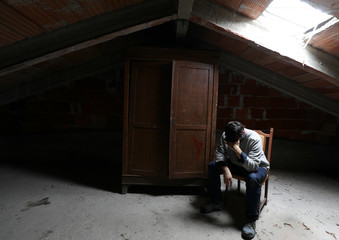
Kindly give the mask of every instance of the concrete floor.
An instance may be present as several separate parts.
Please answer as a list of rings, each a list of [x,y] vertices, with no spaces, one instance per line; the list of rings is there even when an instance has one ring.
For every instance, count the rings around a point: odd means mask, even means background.
[[[189,239],[200,240],[241,239],[240,231],[243,223],[243,209],[244,197],[243,193],[239,194],[233,188],[229,193],[225,210],[205,215],[199,213],[199,208],[208,198],[201,189],[191,188],[176,188],[132,187],[127,195],[118,194],[118,185],[109,190],[108,185],[98,183],[94,184],[91,180],[95,176],[87,174],[82,180],[70,178],[68,174],[64,175],[53,174],[47,171],[41,171],[0,164],[0,239],[7,240],[44,240],[51,239],[112,240]],[[257,234],[255,239],[301,239],[332,240],[339,239],[339,181],[314,173],[304,173],[272,171],[269,189],[269,203],[264,209],[257,223]],[[78,170],[72,174],[78,174],[82,171]]]

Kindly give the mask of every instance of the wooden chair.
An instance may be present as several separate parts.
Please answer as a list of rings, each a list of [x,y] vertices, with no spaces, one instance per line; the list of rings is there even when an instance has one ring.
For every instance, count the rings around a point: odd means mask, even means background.
[[[260,135],[262,142],[263,150],[265,153],[267,159],[271,164],[271,155],[272,147],[273,135],[274,129],[272,128],[270,128],[270,133],[265,133],[260,130],[253,130],[256,132]],[[261,186],[265,185],[264,197],[263,201],[260,202],[259,209],[259,215],[266,204],[267,206],[268,192],[269,172],[269,170],[265,179],[262,183]],[[231,175],[233,176],[233,178],[238,180],[238,186],[237,184],[238,190],[240,193],[240,180],[245,181],[245,179],[243,177],[235,175]],[[268,140],[268,145],[266,148],[266,146]],[[226,190],[227,192],[228,188],[226,188]]]

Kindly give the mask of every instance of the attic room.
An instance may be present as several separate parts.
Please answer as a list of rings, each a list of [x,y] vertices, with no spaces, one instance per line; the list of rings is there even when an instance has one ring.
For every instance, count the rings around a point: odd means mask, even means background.
[[[339,2],[335,0],[133,0],[126,1],[96,0],[52,1],[48,0],[0,0],[0,193],[0,239],[196,239],[242,239],[246,186],[244,181],[233,180],[233,185],[227,189],[220,176],[224,210],[207,214],[200,213],[199,209],[208,199],[208,166],[215,158],[215,152],[227,123],[231,121],[240,121],[247,128],[273,134],[272,145],[267,142],[265,152],[271,152],[267,198],[262,187],[261,200],[268,199],[256,223],[255,239],[337,239],[339,235],[339,158],[337,153],[339,141]],[[153,119],[163,121],[157,125],[153,123]],[[198,119],[206,123],[192,123]],[[141,119],[149,122],[140,124]]]

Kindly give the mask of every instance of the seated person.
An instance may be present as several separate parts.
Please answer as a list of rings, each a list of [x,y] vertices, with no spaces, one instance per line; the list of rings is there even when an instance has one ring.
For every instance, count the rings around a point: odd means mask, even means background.
[[[209,213],[215,211],[219,211],[223,209],[223,205],[220,179],[220,175],[223,174],[223,180],[227,187],[232,186],[232,174],[238,175],[244,177],[246,182],[245,212],[246,222],[242,230],[242,237],[246,239],[252,239],[255,235],[256,221],[259,215],[259,207],[261,192],[261,183],[265,180],[269,167],[269,163],[266,158],[262,149],[262,144],[261,137],[255,131],[245,128],[240,122],[234,121],[230,121],[226,126],[224,131],[221,136],[220,144],[216,148],[215,160],[209,163],[209,183],[208,190],[210,197],[210,202],[203,206],[200,210],[203,213]]]

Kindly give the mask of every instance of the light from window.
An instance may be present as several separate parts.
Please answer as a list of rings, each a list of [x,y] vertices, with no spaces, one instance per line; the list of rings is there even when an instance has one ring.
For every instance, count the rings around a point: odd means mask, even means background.
[[[266,25],[265,26],[278,32],[296,36],[299,38],[307,31],[318,27],[316,26],[334,17],[314,8],[308,4],[304,2],[297,0],[273,0],[271,4],[266,9],[262,15],[261,19],[257,19]]]

